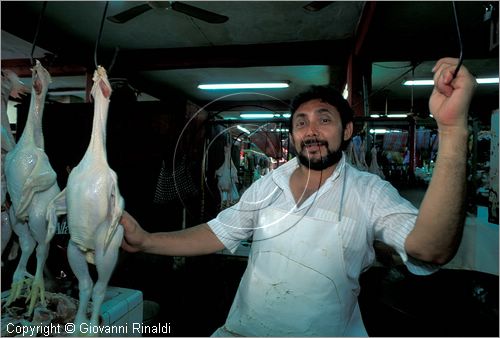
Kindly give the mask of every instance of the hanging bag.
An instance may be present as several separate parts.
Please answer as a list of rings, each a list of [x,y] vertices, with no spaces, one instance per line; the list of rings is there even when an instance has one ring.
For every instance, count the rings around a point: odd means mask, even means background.
[[[158,204],[164,204],[177,199],[183,200],[198,194],[198,189],[197,189],[188,166],[186,156],[183,156],[177,165],[172,169],[171,163],[167,166],[164,159],[162,162],[162,166],[159,174],[153,199],[153,203]]]

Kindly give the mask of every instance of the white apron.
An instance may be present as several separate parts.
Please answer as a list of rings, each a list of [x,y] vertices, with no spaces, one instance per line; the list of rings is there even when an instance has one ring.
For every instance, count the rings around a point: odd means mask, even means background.
[[[261,210],[259,224],[265,225],[254,232],[251,252],[247,268],[243,276],[225,325],[215,332],[214,335],[271,336],[366,336],[355,294],[346,276],[339,226],[338,215],[334,213],[331,220],[326,221],[307,216],[302,216],[271,207]]]

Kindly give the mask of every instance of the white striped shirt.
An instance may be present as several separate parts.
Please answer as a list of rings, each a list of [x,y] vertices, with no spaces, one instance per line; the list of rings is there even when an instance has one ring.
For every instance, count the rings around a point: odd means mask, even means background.
[[[220,212],[216,218],[207,223],[227,249],[234,253],[241,241],[251,237],[255,229],[267,225],[258,223],[260,210],[270,205],[285,211],[326,220],[337,220],[343,219],[340,237],[342,241],[346,272],[354,292],[359,293],[359,274],[374,263],[375,255],[373,244],[374,240],[379,240],[395,249],[409,270],[415,274],[428,274],[434,272],[438,267],[410,258],[403,247],[407,236],[414,227],[418,211],[410,202],[401,197],[396,189],[388,182],[373,174],[361,171],[346,163],[344,155],[333,173],[317,191],[297,207],[289,186],[290,176],[299,165],[296,158],[256,181],[242,196],[237,204]]]

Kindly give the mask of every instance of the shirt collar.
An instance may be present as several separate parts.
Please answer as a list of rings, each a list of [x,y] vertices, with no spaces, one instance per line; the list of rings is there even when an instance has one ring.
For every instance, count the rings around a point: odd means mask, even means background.
[[[273,180],[280,188],[285,189],[289,189],[289,183],[290,177],[294,171],[299,165],[298,158],[294,157],[288,162],[272,172],[272,176]],[[327,178],[326,182],[332,182],[336,180],[345,169],[346,161],[346,155],[343,151],[343,155],[337,165],[335,170],[330,177]]]

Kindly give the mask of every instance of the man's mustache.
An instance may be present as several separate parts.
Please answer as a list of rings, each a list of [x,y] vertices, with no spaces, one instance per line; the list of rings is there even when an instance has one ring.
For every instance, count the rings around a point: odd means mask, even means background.
[[[313,144],[323,145],[327,147],[328,147],[328,142],[325,140],[315,139],[315,138],[313,139],[306,139],[301,142],[301,147],[304,147],[308,145]]]

